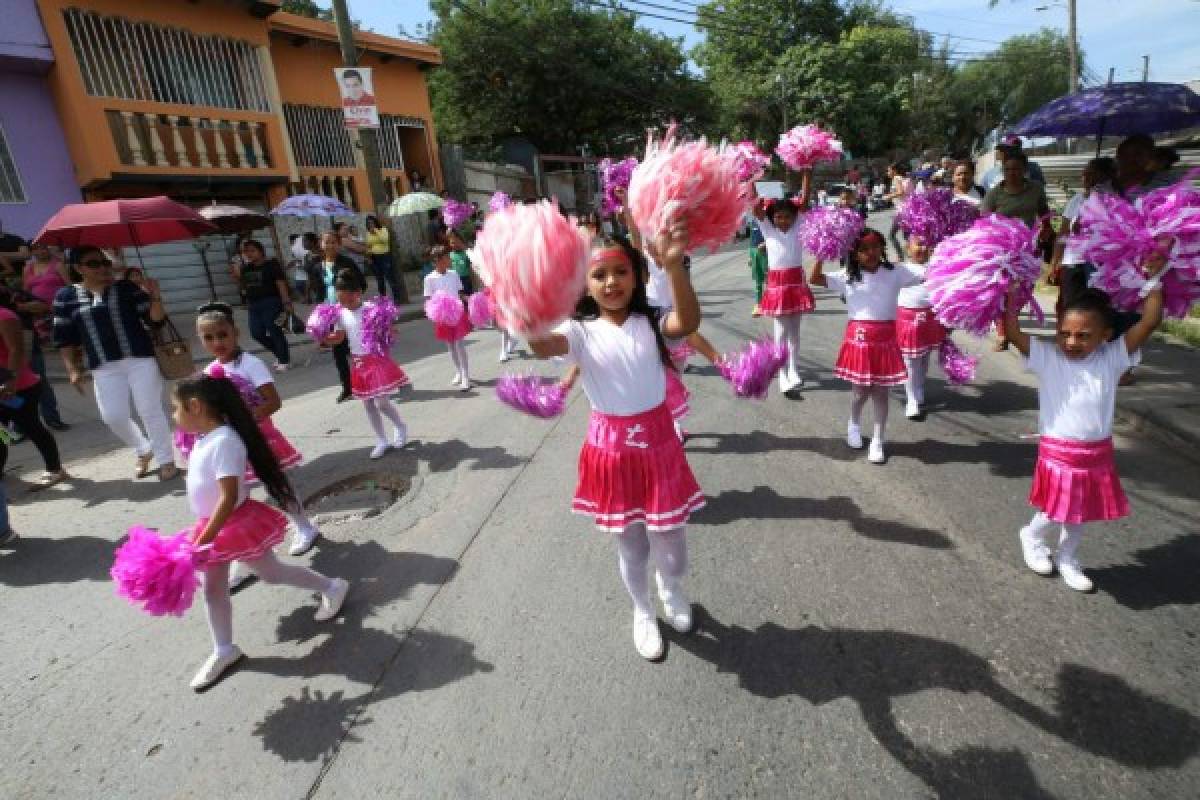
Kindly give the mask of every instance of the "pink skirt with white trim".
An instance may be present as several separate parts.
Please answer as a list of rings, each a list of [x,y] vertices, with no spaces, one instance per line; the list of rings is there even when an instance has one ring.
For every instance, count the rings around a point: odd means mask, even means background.
[[[283,541],[288,523],[286,516],[278,510],[256,500],[246,499],[230,516],[210,544],[211,548],[204,561],[209,564],[220,564],[235,561],[254,561]],[[206,525],[209,519],[201,518],[195,524],[193,531],[199,533]]]
[[[446,342],[454,342],[462,339],[473,330],[465,308],[463,314],[458,325],[454,326],[450,326],[437,323],[434,324],[435,336],[438,340]]]
[[[868,321],[850,320],[847,325],[843,341],[835,364],[834,375],[857,385],[874,386],[888,386],[902,384],[908,375],[896,339],[896,327],[894,321]]]
[[[288,469],[297,466],[302,463],[302,455],[278,429],[269,417],[258,420],[258,425],[266,440],[270,449],[284,469]],[[253,470],[247,465],[247,476],[253,476]]]
[[[667,367],[664,371],[666,376],[666,385],[665,402],[673,419],[677,421],[682,420],[690,411],[690,393],[684,384],[678,372]]]
[[[766,287],[759,305],[760,311],[763,315],[775,317],[810,312],[815,309],[815,301],[812,291],[807,282],[806,272],[802,266],[782,269],[772,269],[768,271]]]
[[[620,534],[629,524],[644,523],[650,531],[665,531],[685,525],[691,514],[704,506],[705,500],[692,472],[673,426],[671,415],[665,403],[654,409],[633,416],[618,416],[592,412],[586,439],[579,457],[579,476],[572,507],[575,513],[591,516],[600,530]]]
[[[351,383],[353,397],[360,399],[368,399],[389,394],[400,388],[409,384],[410,380],[402,368],[386,356],[374,354],[352,356]]]
[[[1037,463],[1028,501],[1056,522],[1070,524],[1115,520],[1129,515],[1129,505],[1116,471],[1111,438],[1095,441],[1081,441],[1042,436],[1039,441]]]
[[[912,358],[923,356],[938,347],[947,335],[947,330],[934,316],[930,307],[908,308],[901,306],[897,308],[896,327],[896,336],[901,353],[905,356]]]

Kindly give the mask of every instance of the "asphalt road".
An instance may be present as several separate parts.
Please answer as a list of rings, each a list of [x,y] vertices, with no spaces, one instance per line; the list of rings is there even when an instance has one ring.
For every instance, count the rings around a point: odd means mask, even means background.
[[[130,523],[177,529],[189,521],[180,485],[127,481],[132,459],[110,440],[99,450],[65,447],[76,483],[26,498],[10,476],[19,546],[0,553],[1,724],[7,764],[0,781],[4,798],[633,798],[1195,798],[1200,784],[1200,677],[1197,672],[1200,537],[1197,462],[1120,429],[1117,459],[1135,514],[1091,531],[1080,553],[1099,589],[1085,596],[1024,569],[1016,542],[1035,456],[1036,395],[1015,356],[987,354],[975,386],[953,391],[931,375],[927,420],[905,421],[898,397],[892,407],[889,464],[875,467],[843,444],[848,391],[829,374],[845,316],[838,299],[824,295],[801,335],[808,385],[798,400],[737,401],[707,365],[684,377],[693,394],[688,456],[710,502],[691,527],[691,592],[703,624],[693,636],[672,635],[662,664],[642,662],[631,644],[629,602],[618,578],[613,544],[567,511],[588,404],[577,394],[564,417],[547,423],[506,412],[490,395],[499,337],[491,330],[471,335],[470,354],[485,385],[466,397],[449,388],[450,362],[423,321],[402,326],[395,352],[415,381],[400,403],[415,442],[378,463],[365,460],[371,439],[360,408],[334,404],[334,371],[326,355],[282,377],[280,426],[309,459],[297,474],[304,494],[373,468],[409,490],[381,515],[324,525],[326,539],[305,561],[355,582],[343,616],[331,625],[311,621],[312,600],[295,590],[252,584],[235,597],[237,640],[251,658],[210,692],[194,696],[186,683],[210,648],[200,602],[182,619],[147,618],[114,596],[107,574],[114,547]],[[698,260],[693,271],[704,307],[703,331],[723,350],[769,330],[749,315],[751,285],[741,249]],[[34,468],[28,445],[13,450],[17,469]],[[71,435],[104,443],[103,430],[82,428]],[[553,374],[552,365],[516,364]]]

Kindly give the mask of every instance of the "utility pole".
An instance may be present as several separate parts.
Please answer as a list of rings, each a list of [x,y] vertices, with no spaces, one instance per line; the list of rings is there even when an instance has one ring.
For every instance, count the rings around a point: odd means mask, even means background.
[[[382,217],[381,209],[385,203],[386,191],[382,171],[377,138],[378,130],[371,128],[359,128],[357,131],[373,206],[370,211]],[[346,0],[332,0],[332,8],[339,41],[342,59],[346,67],[358,66],[358,53],[355,43]],[[398,286],[401,302],[408,302],[408,291],[402,276],[397,268]],[[395,263],[395,247],[393,243],[393,263]],[[395,241],[394,235],[390,240]]]
[[[1143,55],[1143,67],[1142,82],[1148,82],[1149,72],[1150,55]]]
[[[1069,93],[1075,93],[1079,88],[1079,68],[1076,7],[1076,0],[1067,0],[1068,20],[1068,35],[1069,75]]]

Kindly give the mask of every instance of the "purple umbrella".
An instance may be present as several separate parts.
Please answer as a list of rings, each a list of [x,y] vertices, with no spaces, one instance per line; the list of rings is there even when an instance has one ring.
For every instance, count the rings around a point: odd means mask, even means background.
[[[300,194],[289,197],[269,212],[274,215],[305,217],[351,215],[355,212],[335,198],[317,194]]]
[[[1182,84],[1147,82],[1125,82],[1090,88],[1057,98],[1021,120],[1011,131],[1022,136],[1125,136],[1137,133],[1152,133],[1186,129],[1200,124],[1200,96]]]

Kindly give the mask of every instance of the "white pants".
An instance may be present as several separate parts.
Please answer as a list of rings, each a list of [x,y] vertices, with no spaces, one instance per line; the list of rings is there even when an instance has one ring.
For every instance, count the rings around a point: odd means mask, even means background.
[[[139,456],[152,453],[157,466],[174,463],[170,429],[163,405],[164,384],[156,359],[147,357],[137,358],[132,357],[106,363],[92,370],[96,400],[102,420],[122,442],[134,449]],[[132,420],[131,394],[132,402],[145,429],[145,435]]]

